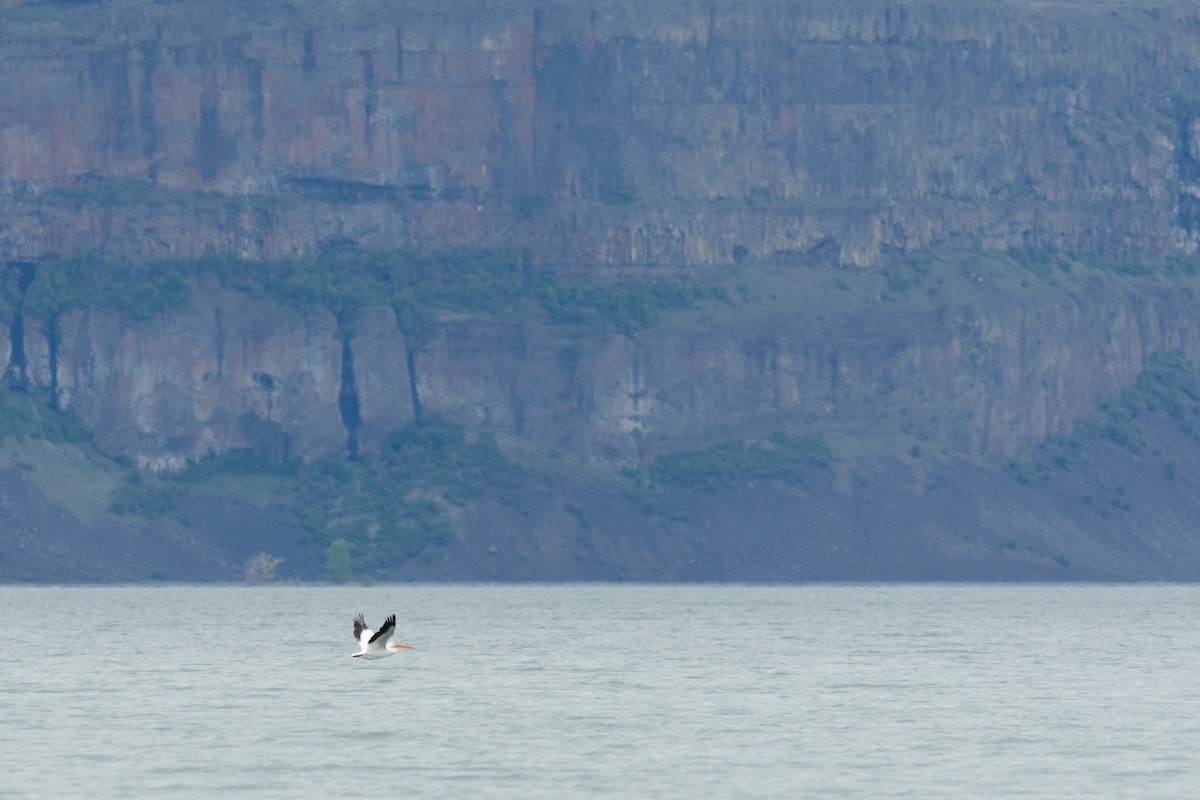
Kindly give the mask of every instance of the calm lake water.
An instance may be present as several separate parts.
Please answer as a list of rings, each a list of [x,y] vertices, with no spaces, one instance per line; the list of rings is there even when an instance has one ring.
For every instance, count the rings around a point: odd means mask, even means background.
[[[770,798],[1194,797],[1200,782],[1200,586],[978,586],[650,587],[638,586],[405,586],[361,588],[271,587],[0,588],[0,798],[325,798],[363,793],[384,796],[475,798]],[[353,659],[352,615],[361,610],[374,625],[392,611],[400,617],[399,637],[417,649],[372,663]]]

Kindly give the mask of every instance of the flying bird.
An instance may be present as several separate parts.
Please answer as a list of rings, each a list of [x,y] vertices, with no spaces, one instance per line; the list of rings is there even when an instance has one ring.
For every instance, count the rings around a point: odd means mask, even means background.
[[[374,631],[368,628],[363,616],[360,612],[354,619],[354,636],[360,645],[360,651],[351,655],[356,658],[377,659],[389,656],[401,649],[412,649],[412,645],[405,643],[394,643],[388,641],[395,629],[396,623],[396,618],[394,614],[388,617],[378,631]]]

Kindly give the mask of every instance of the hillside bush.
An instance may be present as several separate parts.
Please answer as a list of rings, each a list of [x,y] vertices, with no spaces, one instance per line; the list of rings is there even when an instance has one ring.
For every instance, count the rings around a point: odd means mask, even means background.
[[[31,439],[42,440],[57,444],[87,442],[91,440],[90,430],[73,413],[54,409],[25,393],[0,387],[0,440],[9,439],[20,441]]]
[[[764,441],[740,441],[720,443],[704,450],[690,451],[662,456],[646,468],[648,475],[637,478],[643,483],[666,484],[712,492],[734,485],[737,480],[750,478],[779,481],[798,486],[803,484],[806,471],[814,467],[825,467],[838,460],[822,436],[792,436],[776,434]]]

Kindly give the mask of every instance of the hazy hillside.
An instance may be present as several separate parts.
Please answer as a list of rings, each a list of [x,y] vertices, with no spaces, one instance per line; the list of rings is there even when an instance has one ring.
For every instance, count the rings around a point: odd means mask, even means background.
[[[1200,204],[1200,11],[1189,2],[863,2],[570,3],[265,2],[249,5],[111,0],[0,4],[0,370],[0,580],[238,579],[252,577],[724,580],[923,579],[1194,579],[1200,576],[1200,447],[1194,429],[1200,406]]]

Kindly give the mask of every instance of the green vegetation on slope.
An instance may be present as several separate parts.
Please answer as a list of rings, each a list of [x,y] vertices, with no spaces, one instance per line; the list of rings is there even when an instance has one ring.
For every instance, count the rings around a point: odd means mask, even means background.
[[[42,440],[56,444],[90,442],[91,434],[73,414],[53,409],[23,393],[0,387],[0,442],[9,439],[20,441],[31,439]]]
[[[809,471],[828,467],[839,459],[821,435],[791,436],[778,433],[765,440],[723,442],[708,448],[665,455],[642,467],[622,471],[627,486],[644,513],[667,520],[684,520],[688,516],[681,511],[683,495],[695,492],[715,493],[733,487],[738,481],[751,480],[775,481],[794,488],[804,487]]]
[[[1200,368],[1193,364],[1180,350],[1154,352],[1147,360],[1134,386],[1123,392],[1117,399],[1102,405],[1103,414],[1094,426],[1094,433],[1135,455],[1143,455],[1146,449],[1146,438],[1139,422],[1141,414],[1158,412],[1165,414],[1177,424],[1180,430],[1193,438],[1200,439]]]
[[[451,248],[423,254],[411,249],[371,253],[354,251],[272,261],[252,261],[213,257],[192,261],[174,260],[139,262],[89,254],[22,265],[29,277],[18,281],[12,268],[0,289],[0,318],[11,320],[17,311],[47,320],[71,308],[88,306],[116,308],[139,320],[189,301],[192,288],[201,275],[211,275],[226,287],[259,295],[301,310],[323,307],[335,314],[342,325],[351,325],[354,314],[364,307],[385,304],[394,308],[400,328],[418,346],[439,314],[458,313],[519,315],[563,325],[610,325],[627,334],[656,325],[667,311],[688,309],[706,301],[728,303],[728,296],[718,288],[704,288],[688,280],[669,281],[632,279],[612,285],[569,285],[546,270],[537,269],[517,250]]]
[[[1123,485],[1108,485],[1089,470],[1087,452],[1088,443],[1107,442],[1135,456],[1160,457],[1158,452],[1147,453],[1147,439],[1140,420],[1147,413],[1163,413],[1177,424],[1181,431],[1200,441],[1200,369],[1179,350],[1163,350],[1149,355],[1134,386],[1102,405],[1098,416],[1078,434],[1069,438],[1050,440],[1028,450],[1007,462],[1006,469],[1013,478],[1025,485],[1049,481],[1066,474],[1075,475],[1088,489],[1081,499],[1084,505],[1091,506],[1102,516],[1110,516],[1114,510],[1129,511],[1132,506]],[[1170,461],[1163,461],[1161,465],[1166,477],[1172,478],[1176,468]]]
[[[348,542],[360,568],[391,567],[426,550],[431,545],[444,545],[453,534],[453,514],[484,492],[491,491],[502,499],[520,489],[530,477],[529,472],[506,455],[488,432],[468,433],[461,425],[434,419],[395,430],[378,456],[348,461],[334,455],[301,468],[297,474],[303,493],[296,498],[296,511],[318,542],[330,544],[340,539]]]
[[[1194,436],[1200,435],[1197,429],[1200,418],[1200,368],[1191,362],[1180,350],[1159,351],[1150,356],[1134,388],[1123,395],[1122,400],[1134,415],[1140,410],[1164,412]]]
[[[718,444],[704,450],[684,452],[663,456],[645,468],[651,482],[671,484],[685,488],[713,491],[730,486],[737,479],[750,478],[781,481],[796,486],[803,485],[804,472],[815,465],[823,467],[837,460],[822,436],[798,437],[776,434],[764,441],[730,442]]]
[[[291,510],[302,521],[315,543],[333,548],[339,562],[343,546],[351,557],[354,572],[361,574],[390,569],[432,547],[446,544],[454,534],[454,514],[487,490],[502,500],[511,499],[529,480],[532,474],[502,451],[493,436],[486,432],[469,432],[459,425],[434,418],[398,429],[389,436],[381,452],[350,460],[334,454],[309,464],[274,461],[241,451],[204,461],[178,473],[155,475],[131,470],[109,505],[113,513],[153,519],[177,512],[181,501],[192,491],[219,490],[221,481],[231,475],[270,479],[275,500]]]
[[[1200,260],[1194,256],[1176,255],[1152,258],[1121,258],[1107,257],[1094,254],[1070,254],[1058,251],[1032,248],[1012,251],[996,258],[1008,261],[1046,283],[1053,285],[1058,277],[1080,272],[1097,271],[1120,276],[1142,276],[1154,274],[1174,276],[1194,276],[1200,272]]]
[[[105,256],[86,255],[78,257],[54,259],[38,264],[20,305],[21,311],[28,315],[49,319],[71,308],[89,306],[117,308],[140,320],[168,308],[186,305],[191,297],[192,264],[179,261],[136,263]]]

